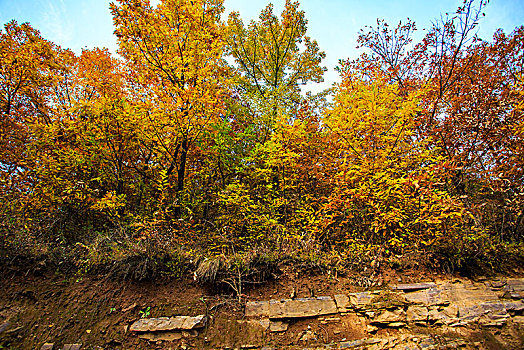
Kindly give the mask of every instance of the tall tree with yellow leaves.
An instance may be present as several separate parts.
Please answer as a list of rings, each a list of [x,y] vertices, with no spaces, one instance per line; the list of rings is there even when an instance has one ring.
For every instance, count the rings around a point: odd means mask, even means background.
[[[223,112],[222,96],[224,92],[223,81],[225,73],[222,57],[225,44],[220,16],[223,11],[222,0],[164,0],[156,7],[151,6],[148,0],[119,0],[111,5],[121,55],[126,59],[130,72],[129,85],[142,127],[141,143],[151,156],[146,166],[161,170],[170,183],[176,173],[175,192],[180,193],[184,188],[190,150],[210,124],[219,119]]]

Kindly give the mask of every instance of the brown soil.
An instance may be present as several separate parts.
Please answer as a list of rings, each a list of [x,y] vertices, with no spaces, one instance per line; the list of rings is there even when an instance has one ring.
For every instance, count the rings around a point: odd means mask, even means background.
[[[0,349],[38,349],[45,343],[54,343],[56,348],[61,348],[63,344],[84,343],[83,349],[94,349],[98,346],[104,349],[175,349],[187,347],[197,349],[219,347],[220,335],[232,328],[227,324],[243,318],[242,303],[230,293],[211,290],[190,279],[180,280],[160,280],[144,283],[116,281],[97,276],[66,277],[62,275],[49,273],[38,276],[31,274],[10,273],[0,277],[0,327],[7,326],[6,330],[0,333]],[[356,274],[341,277],[331,273],[319,273],[288,266],[281,268],[281,274],[276,280],[245,289],[242,301],[330,295],[363,290],[362,285],[374,284],[373,287],[402,282],[431,281],[448,279],[452,277],[424,271],[409,270],[401,272],[389,270],[366,277]],[[130,324],[142,317],[151,317],[208,314],[214,326],[208,328],[199,338],[186,338],[172,342],[148,342],[127,331]],[[341,322],[348,325],[343,333],[336,331],[328,324],[313,323],[306,320],[291,322],[288,332],[272,335],[272,342],[276,345],[296,344],[297,338],[308,327],[325,342],[358,339],[366,336],[365,326],[350,315],[342,316]],[[241,338],[247,335],[239,334]]]

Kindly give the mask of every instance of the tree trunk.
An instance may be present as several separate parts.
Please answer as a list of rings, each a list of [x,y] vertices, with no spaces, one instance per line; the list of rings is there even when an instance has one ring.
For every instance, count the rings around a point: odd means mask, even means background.
[[[179,218],[181,214],[181,195],[184,188],[185,172],[187,160],[187,157],[189,146],[187,139],[183,139],[180,150],[180,163],[177,172],[177,194],[178,204],[175,208],[175,217]]]

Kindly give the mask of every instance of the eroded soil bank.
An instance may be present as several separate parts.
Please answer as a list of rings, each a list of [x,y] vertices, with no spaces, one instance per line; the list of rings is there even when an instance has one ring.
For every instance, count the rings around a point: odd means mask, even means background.
[[[161,279],[144,283],[116,281],[99,276],[81,276],[65,277],[61,274],[7,273],[1,277],[0,298],[0,349],[41,349],[44,344],[53,345],[53,349],[62,349],[69,344],[82,344],[81,349],[238,349],[428,349],[451,348],[491,349],[523,349],[524,271],[517,269],[510,274],[469,279],[423,271],[384,271],[371,283],[363,284],[356,272],[342,277],[327,273],[314,273],[287,266],[275,280],[245,289],[240,298],[227,291],[210,289],[191,280],[171,280]],[[175,322],[177,316],[203,316],[205,321],[199,318],[195,329],[167,329],[140,331],[136,325],[169,320]]]

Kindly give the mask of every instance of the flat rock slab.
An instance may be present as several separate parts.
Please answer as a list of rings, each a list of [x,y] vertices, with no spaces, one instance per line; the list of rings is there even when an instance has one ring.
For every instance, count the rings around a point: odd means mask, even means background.
[[[410,303],[419,304],[423,304],[428,306],[433,305],[446,305],[450,303],[448,290],[434,287],[428,288],[430,289],[414,290],[409,292],[405,294],[406,300]]]
[[[502,303],[507,311],[516,312],[520,313],[520,312],[524,311],[524,302],[520,301],[506,301]]]
[[[401,322],[405,322],[406,320],[406,312],[402,309],[396,309],[391,311],[387,310],[383,312],[377,317],[376,317],[371,320],[371,324],[385,324]]]
[[[412,305],[410,306],[409,306],[406,313],[408,322],[421,322],[426,321],[428,320],[429,312],[428,308],[426,306]]]
[[[252,301],[246,303],[245,312],[245,316],[248,317],[269,317],[269,306],[270,302],[268,301]]]
[[[508,298],[517,299],[524,299],[524,293],[523,291],[519,291],[517,292],[506,292],[504,295],[504,297]]]
[[[519,299],[524,299],[524,279],[510,279],[506,281],[506,285],[502,288],[502,292],[504,293],[504,297],[508,298]]]
[[[343,294],[339,294],[334,296],[337,307],[339,312],[347,312],[353,309],[362,309],[372,304],[373,300],[377,297],[378,293],[376,292],[361,292],[357,293],[351,293],[347,295]]]
[[[524,316],[516,316],[512,319],[513,321],[513,322],[521,324],[524,324]]]
[[[198,337],[198,330],[192,330],[190,331],[178,331],[156,332],[150,332],[140,333],[139,336],[141,339],[145,339],[153,342],[162,341],[170,341],[179,340],[183,338]]]
[[[41,350],[53,350],[54,348],[54,343],[45,343],[45,345],[44,343],[40,349]]]
[[[458,305],[458,311],[459,321],[464,322],[470,322],[476,320],[484,315],[507,315],[506,309],[502,303],[498,302],[482,302],[484,303],[472,304],[468,304]]]
[[[349,296],[348,296],[344,294],[338,294],[334,296],[335,301],[339,312],[346,312],[350,310],[352,306]]]
[[[475,303],[482,302],[492,300],[497,300],[499,299],[496,293],[495,293],[490,289],[485,286],[470,286],[465,284],[455,285],[457,284],[447,285],[443,285],[442,288],[447,290],[451,302]]]
[[[204,327],[207,319],[205,315],[200,315],[195,317],[185,316],[152,318],[146,319],[141,319],[133,323],[130,328],[130,331],[137,332],[152,332],[161,331],[184,330],[189,330],[196,329]]]
[[[367,339],[363,339],[351,341],[346,341],[339,344],[339,348],[342,349],[353,349],[357,348],[360,349],[371,345],[375,345],[379,344],[384,345],[387,343],[387,340],[381,339],[369,338]]]
[[[501,280],[489,281],[484,284],[492,289],[497,290],[502,289],[506,290],[519,291],[524,291],[524,279],[505,279]]]
[[[338,312],[335,302],[331,297],[318,297],[316,298],[302,298],[298,299],[272,300],[269,303],[269,318],[275,319],[290,318],[296,318],[311,317],[323,315],[334,314]]]
[[[451,324],[457,322],[458,313],[459,311],[457,306],[453,305],[451,305],[444,307],[440,307],[434,306],[430,307],[428,315],[428,321],[440,323],[445,324]]]
[[[351,304],[355,307],[360,307],[370,305],[377,296],[377,293],[373,292],[360,292],[356,293],[350,293],[349,296]]]
[[[507,280],[494,280],[496,281],[492,281],[486,282],[486,286],[490,287],[492,289],[496,289],[494,290],[500,289],[507,285]]]
[[[413,283],[411,284],[401,284],[393,286],[392,289],[397,290],[401,290],[407,292],[421,290],[437,287],[435,283]]]
[[[63,350],[80,350],[82,346],[82,344],[65,344],[62,349]]]

